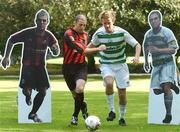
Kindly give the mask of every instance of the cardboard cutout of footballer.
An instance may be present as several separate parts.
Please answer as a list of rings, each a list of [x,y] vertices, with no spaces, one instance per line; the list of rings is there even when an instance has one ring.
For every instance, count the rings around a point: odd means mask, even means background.
[[[46,64],[45,62],[48,49],[53,56],[58,56],[60,52],[58,42],[54,35],[47,29],[47,25],[48,27],[50,21],[48,11],[41,9],[36,13],[34,21],[35,25],[36,26],[27,28],[13,34],[9,37],[7,41],[3,59],[2,59],[1,63],[4,70],[10,66],[10,58],[12,50],[14,45],[19,44],[23,44],[21,62],[21,67],[19,83],[18,94],[18,123],[39,123],[43,122],[44,123],[51,122],[51,90],[49,82],[49,77],[46,68]]]
[[[149,13],[148,18],[148,22],[151,28],[146,33],[144,37],[143,46],[143,52],[145,60],[144,67],[145,72],[151,72],[150,91],[149,97],[148,118],[148,123],[157,124],[176,124],[176,125],[180,123],[180,114],[178,114],[180,110],[180,100],[179,87],[177,83],[176,66],[175,59],[175,55],[179,47],[176,39],[173,33],[169,28],[162,26],[162,17],[161,12],[157,10],[154,10]]]

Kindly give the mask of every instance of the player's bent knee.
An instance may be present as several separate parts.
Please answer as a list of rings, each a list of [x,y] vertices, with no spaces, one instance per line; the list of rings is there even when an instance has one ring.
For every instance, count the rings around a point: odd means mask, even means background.
[[[26,88],[25,87],[22,91],[22,93],[26,96],[31,96],[31,90]]]
[[[163,83],[160,85],[162,88],[165,94],[170,93],[172,91],[170,90],[172,85],[174,85],[170,82],[166,82],[164,83]]]
[[[106,83],[106,88],[111,89],[113,89],[113,83]]]

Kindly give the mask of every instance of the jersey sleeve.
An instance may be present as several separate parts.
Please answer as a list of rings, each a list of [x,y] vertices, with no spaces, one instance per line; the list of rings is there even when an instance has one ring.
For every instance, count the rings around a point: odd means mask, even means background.
[[[97,33],[97,32],[93,34],[91,41],[95,48],[96,47],[99,45],[100,45],[99,39]]]
[[[147,31],[144,36],[143,42],[142,45],[144,49],[146,49],[148,45],[148,35],[149,31]]]
[[[133,47],[135,47],[138,42],[133,36],[126,31],[124,32],[125,42],[126,42]]]
[[[104,29],[105,31],[104,27],[100,27],[93,35],[91,41],[91,43],[95,46],[93,47],[98,47],[101,43],[100,42],[100,38],[98,36],[99,34],[103,34],[104,31],[105,33]]]
[[[15,33],[10,36],[9,41],[11,41],[13,43],[24,42],[24,40],[26,35],[26,31],[22,30],[20,31]]]
[[[166,29],[165,35],[166,35],[168,46],[172,48],[178,49],[179,48],[178,45],[177,41],[174,34],[170,29]]]
[[[66,31],[65,36],[64,34],[64,38],[66,42],[67,46],[73,49],[77,50],[77,52],[82,53],[80,54],[84,53],[85,49],[85,45],[83,44],[82,43],[82,42],[75,40],[74,35],[73,37],[72,31]]]

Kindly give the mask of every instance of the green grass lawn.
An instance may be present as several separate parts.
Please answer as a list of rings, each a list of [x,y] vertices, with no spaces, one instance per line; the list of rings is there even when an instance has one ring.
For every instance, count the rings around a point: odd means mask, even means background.
[[[83,132],[88,130],[85,127],[84,121],[81,115],[79,115],[79,119],[78,126],[74,127],[69,127],[68,125],[70,121],[73,110],[73,100],[70,93],[67,88],[63,79],[54,78],[51,79],[52,89],[52,123],[48,124],[18,124],[17,113],[17,105],[16,101],[18,80],[14,79],[1,79],[0,82],[1,83],[0,88],[0,132],[8,131],[12,132],[16,131],[29,132],[73,132]],[[147,124],[148,100],[148,84],[148,79],[142,79],[138,80],[138,78],[132,78],[131,82],[135,90],[128,90],[127,94],[128,98],[127,112],[126,115],[127,126],[123,127],[118,125],[118,108],[117,106],[118,102],[117,97],[117,93],[115,93],[115,99],[117,118],[112,122],[107,122],[106,117],[108,112],[108,108],[106,103],[106,99],[104,93],[104,89],[102,85],[102,82],[100,78],[96,77],[97,78],[90,78],[86,86],[85,99],[88,104],[88,110],[90,115],[95,115],[99,117],[101,121],[102,125],[98,131],[101,132],[161,132],[176,132],[180,131],[180,127],[172,125],[151,125]],[[141,81],[141,90],[137,83]],[[95,86],[93,90],[89,87]],[[140,90],[136,90],[138,86]],[[144,92],[143,89],[147,89]]]
[[[1,103],[0,116],[0,131],[23,131],[21,132],[27,131],[31,131],[35,132],[42,131],[47,132],[45,131],[54,132],[82,132],[87,131],[85,127],[84,122],[80,114],[79,117],[79,122],[78,126],[74,127],[69,127],[68,125],[70,121],[71,115],[72,115],[73,105],[72,106],[73,101],[69,92],[65,91],[53,91],[52,94],[52,123],[48,124],[17,124],[17,107],[15,99],[17,92],[0,92]],[[155,131],[162,132],[172,132],[180,130],[180,126],[156,125],[148,125],[147,122],[148,92],[128,92],[127,97],[128,95],[128,104],[126,117],[127,125],[126,127],[122,127],[118,125],[118,119],[112,122],[108,122],[105,120],[107,115],[108,110],[105,99],[104,92],[86,92],[86,100],[88,104],[89,110],[90,115],[97,115],[100,119],[102,124],[99,131],[104,132],[117,132],[121,131],[126,132],[140,132],[145,131],[153,132],[151,131],[157,132]],[[117,105],[117,97],[115,101]],[[117,106],[116,109],[117,111]]]

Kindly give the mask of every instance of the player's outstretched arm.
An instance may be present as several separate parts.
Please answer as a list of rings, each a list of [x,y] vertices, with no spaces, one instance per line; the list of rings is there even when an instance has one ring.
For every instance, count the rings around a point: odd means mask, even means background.
[[[106,50],[106,46],[105,45],[101,45],[97,47],[94,47],[92,43],[88,44],[88,45],[85,50],[86,55],[87,54],[94,53]]]
[[[10,64],[10,58],[11,52],[13,45],[13,44],[9,39],[6,44],[5,52],[4,53],[4,57],[3,57],[1,62],[3,69],[5,69],[6,70],[8,66],[9,68]]]

